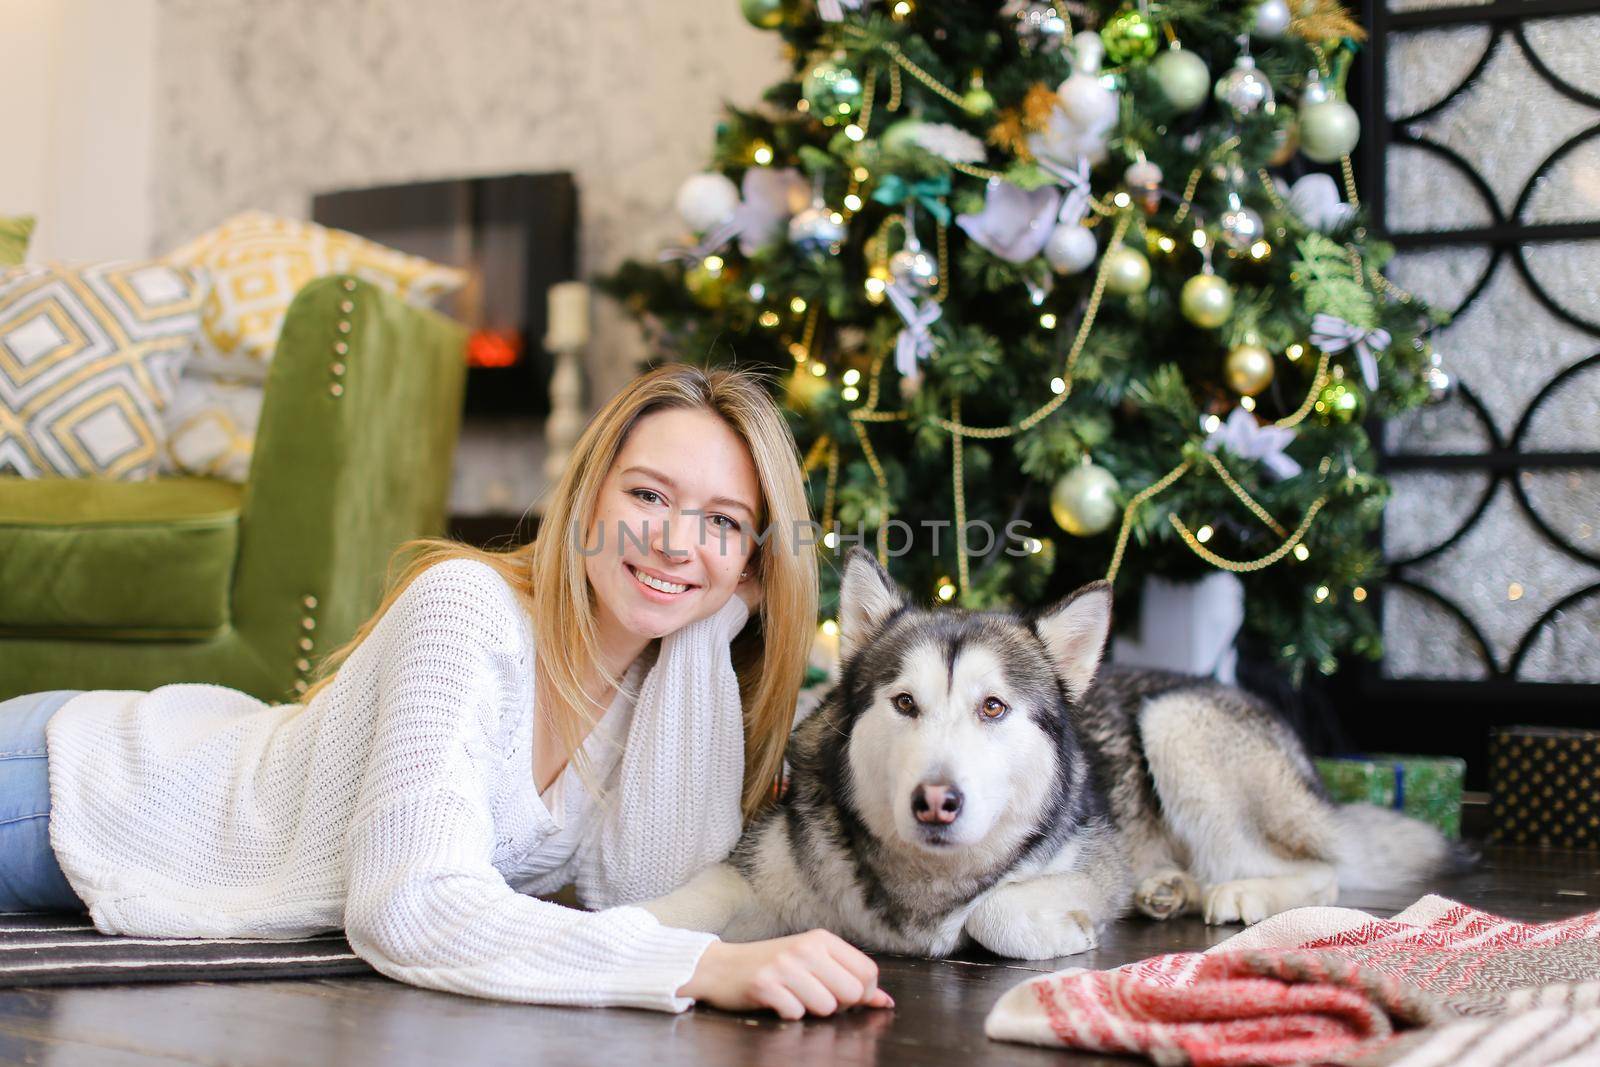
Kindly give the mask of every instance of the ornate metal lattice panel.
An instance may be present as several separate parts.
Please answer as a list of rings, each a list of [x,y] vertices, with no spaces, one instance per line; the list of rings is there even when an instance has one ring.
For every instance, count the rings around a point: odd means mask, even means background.
[[[1383,598],[1386,679],[1487,680],[1490,689],[1530,697],[1554,684],[1568,691],[1600,682],[1600,45],[1600,4],[1541,0],[1442,5],[1428,0],[1372,0],[1364,10],[1373,34],[1364,68],[1365,140],[1360,167],[1374,223],[1397,248],[1391,279],[1455,316],[1434,338],[1460,385],[1455,398],[1387,425],[1382,443],[1395,494],[1385,520],[1384,548],[1393,570]]]

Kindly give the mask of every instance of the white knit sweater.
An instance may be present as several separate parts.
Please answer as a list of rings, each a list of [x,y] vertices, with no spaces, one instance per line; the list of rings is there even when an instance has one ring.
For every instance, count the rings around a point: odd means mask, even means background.
[[[69,700],[47,723],[52,843],[62,869],[101,932],[153,936],[293,938],[343,928],[354,950],[383,974],[417,985],[510,1001],[684,1010],[694,1002],[674,992],[690,978],[712,935],[666,927],[634,903],[667,892],[728,853],[739,834],[744,751],[740,699],[728,645],[749,614],[736,595],[717,613],[665,637],[630,666],[627,684],[642,682],[636,707],[625,687],[583,746],[612,802],[594,803],[570,766],[541,799],[533,779],[534,635],[528,614],[492,567],[460,558],[430,566],[403,593],[310,704],[271,706],[230,688],[182,683],[144,692],[92,691]],[[575,881],[585,912],[534,898]]]

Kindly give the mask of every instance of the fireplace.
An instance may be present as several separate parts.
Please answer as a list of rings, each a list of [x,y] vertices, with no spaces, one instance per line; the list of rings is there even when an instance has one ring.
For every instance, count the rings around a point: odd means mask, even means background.
[[[440,305],[440,310],[468,326],[466,415],[543,416],[548,413],[552,358],[543,346],[547,316],[546,293],[552,284],[576,277],[577,191],[569,173],[546,173],[434,181],[326,193],[313,196],[312,217],[317,223],[353,232],[397,249],[471,271],[470,283]]]

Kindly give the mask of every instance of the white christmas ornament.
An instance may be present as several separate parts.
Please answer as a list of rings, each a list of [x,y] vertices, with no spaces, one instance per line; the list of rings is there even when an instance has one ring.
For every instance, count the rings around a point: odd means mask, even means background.
[[[1293,17],[1286,0],[1263,0],[1257,7],[1252,33],[1258,37],[1275,40],[1282,37],[1288,30]]]
[[[1078,70],[1059,85],[1057,91],[1063,110],[1076,126],[1087,131],[1102,131],[1108,129],[1117,119],[1117,96],[1102,84],[1098,75]]]
[[[1061,223],[1054,228],[1046,242],[1043,252],[1052,269],[1061,274],[1072,274],[1080,272],[1095,262],[1098,255],[1098,246],[1092,231],[1077,223]]]
[[[1354,207],[1343,200],[1335,180],[1325,173],[1309,173],[1282,192],[1291,212],[1309,227],[1324,233],[1328,232],[1347,222],[1354,215]]]
[[[719,226],[731,220],[740,203],[740,193],[733,181],[721,173],[709,172],[690,176],[682,185],[676,197],[676,208],[687,225],[696,232],[703,232]]]

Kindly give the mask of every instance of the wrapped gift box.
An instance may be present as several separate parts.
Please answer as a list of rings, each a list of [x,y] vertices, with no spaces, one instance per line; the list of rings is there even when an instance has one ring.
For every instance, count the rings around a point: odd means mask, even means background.
[[[1462,759],[1451,757],[1370,754],[1356,756],[1316,759],[1316,766],[1331,799],[1339,803],[1366,803],[1395,809],[1437,827],[1451,838],[1459,838],[1463,786],[1466,764]]]
[[[1496,843],[1545,847],[1600,848],[1600,730],[1513,726],[1492,729],[1489,742],[1490,840]]]

